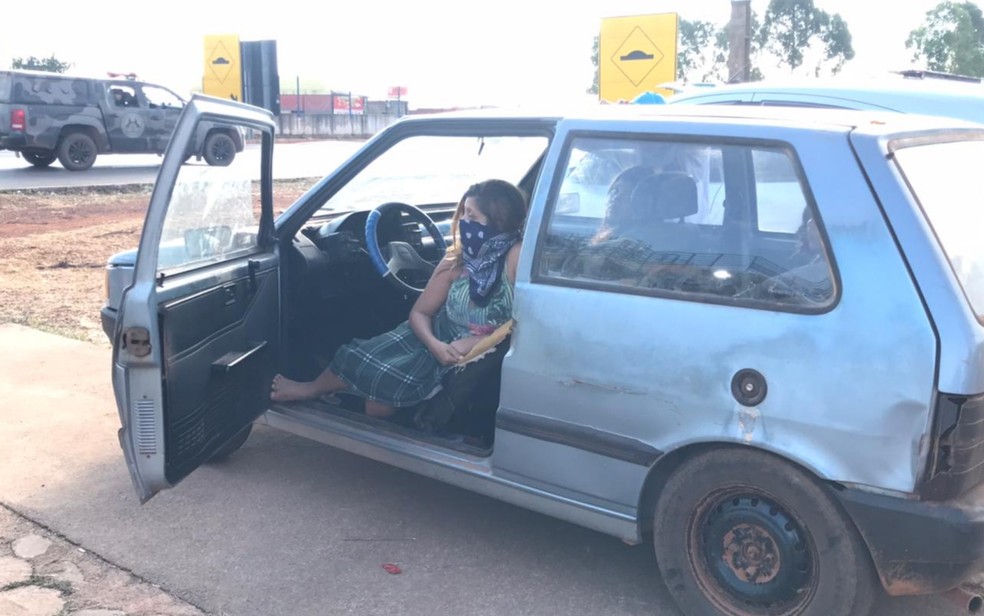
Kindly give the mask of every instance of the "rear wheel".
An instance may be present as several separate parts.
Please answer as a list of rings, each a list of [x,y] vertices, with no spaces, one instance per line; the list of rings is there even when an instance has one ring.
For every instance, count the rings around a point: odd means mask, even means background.
[[[41,150],[34,150],[30,151],[24,151],[21,153],[23,157],[27,162],[36,167],[43,168],[50,166],[57,158],[57,154],[53,151]]]
[[[89,135],[76,131],[65,136],[60,143],[58,153],[58,159],[64,168],[74,171],[88,170],[93,164],[97,156],[97,148],[95,143]]]
[[[654,516],[654,545],[661,575],[683,612],[689,616],[861,616],[869,612],[879,588],[870,558],[850,520],[839,510],[821,486],[803,472],[770,455],[752,450],[723,449],[706,452],[683,462],[662,490]]]
[[[212,166],[228,166],[234,160],[236,153],[236,149],[235,144],[231,137],[224,133],[213,133],[207,137],[204,146],[204,157],[207,163]]]

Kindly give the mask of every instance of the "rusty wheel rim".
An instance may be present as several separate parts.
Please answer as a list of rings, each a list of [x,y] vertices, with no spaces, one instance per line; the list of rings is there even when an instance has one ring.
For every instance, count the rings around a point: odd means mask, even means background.
[[[775,499],[750,488],[742,488],[710,494],[700,502],[692,519],[688,541],[688,557],[697,580],[704,594],[722,613],[737,616],[757,615],[790,616],[801,613],[813,598],[817,583],[817,559],[812,539],[799,520]]]

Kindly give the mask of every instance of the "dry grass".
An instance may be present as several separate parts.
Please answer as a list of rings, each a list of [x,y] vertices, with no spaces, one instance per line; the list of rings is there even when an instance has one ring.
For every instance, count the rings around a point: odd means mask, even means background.
[[[109,255],[137,247],[149,197],[149,187],[113,187],[109,189],[88,189],[65,192],[37,191],[0,192],[0,323],[11,322],[103,345],[109,345],[99,323],[99,311],[105,300],[104,267]],[[277,210],[285,208],[313,184],[313,180],[278,182],[275,191]]]

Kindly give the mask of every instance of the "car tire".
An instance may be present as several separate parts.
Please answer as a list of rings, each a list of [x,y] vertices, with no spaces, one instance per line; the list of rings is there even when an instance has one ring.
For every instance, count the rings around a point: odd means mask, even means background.
[[[209,457],[206,462],[210,464],[220,462],[224,460],[237,451],[245,444],[251,434],[252,424],[249,424],[239,432],[229,441]]]
[[[63,137],[58,149],[58,159],[62,166],[71,171],[83,171],[89,169],[96,160],[98,150],[94,141],[89,135],[79,132],[74,132]]]
[[[655,506],[653,539],[659,570],[671,594],[686,616],[756,616],[763,615],[832,616],[866,616],[881,590],[871,559],[852,523],[833,501],[823,486],[793,465],[767,453],[749,449],[715,449],[686,460],[667,481]]]
[[[34,150],[30,151],[24,151],[20,153],[26,161],[35,167],[41,168],[45,168],[51,165],[57,158],[57,153],[52,151],[40,150]]]
[[[204,146],[204,157],[207,163],[212,166],[227,166],[232,163],[236,155],[236,147],[233,139],[224,133],[217,132],[211,134],[206,138]]]

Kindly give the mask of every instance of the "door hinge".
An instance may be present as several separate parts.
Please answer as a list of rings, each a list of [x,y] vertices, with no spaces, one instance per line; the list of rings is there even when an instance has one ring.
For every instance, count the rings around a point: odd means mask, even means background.
[[[130,355],[137,357],[145,357],[150,354],[151,350],[150,338],[148,329],[141,327],[133,327],[128,329],[123,333],[122,346]]]

